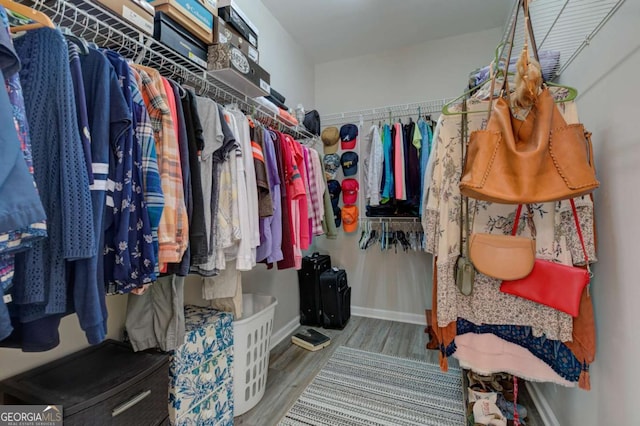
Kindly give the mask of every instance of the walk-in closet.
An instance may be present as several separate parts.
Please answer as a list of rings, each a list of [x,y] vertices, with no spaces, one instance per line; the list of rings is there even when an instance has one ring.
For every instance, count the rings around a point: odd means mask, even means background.
[[[636,0],[326,0],[0,0],[0,197],[0,425],[245,426],[585,426],[634,424],[640,346],[633,330],[640,294],[633,271],[640,231],[634,220],[640,154],[633,97],[640,92],[640,3]]]

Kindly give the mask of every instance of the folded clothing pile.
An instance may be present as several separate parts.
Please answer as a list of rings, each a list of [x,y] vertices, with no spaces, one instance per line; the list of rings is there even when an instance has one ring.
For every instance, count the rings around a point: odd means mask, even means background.
[[[539,61],[541,66],[543,78],[546,81],[552,80],[555,76],[555,72],[557,71],[559,66],[560,52],[558,51],[538,51]],[[485,66],[470,73],[469,80],[469,84],[470,88],[475,87],[489,79],[489,66]],[[516,73],[516,63],[519,57],[513,57],[510,59],[509,70],[510,73]]]
[[[297,119],[289,112],[289,108],[285,104],[285,97],[281,94],[272,88],[271,87],[269,96],[255,98],[255,100],[270,111],[279,116],[285,124],[292,126],[297,126],[299,123]]]

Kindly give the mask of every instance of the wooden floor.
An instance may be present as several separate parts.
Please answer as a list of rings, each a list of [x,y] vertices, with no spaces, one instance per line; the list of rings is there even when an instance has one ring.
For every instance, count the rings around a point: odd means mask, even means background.
[[[257,406],[243,415],[235,418],[235,425],[258,426],[276,425],[331,356],[337,347],[344,346],[390,355],[423,360],[427,362],[438,363],[438,351],[426,351],[427,338],[424,332],[424,326],[362,317],[352,317],[345,330],[333,330],[317,329],[332,338],[330,346],[316,352],[311,352],[290,343],[290,338],[286,338],[271,351],[267,384],[264,397]],[[457,368],[457,359],[451,357],[448,364]],[[542,423],[528,422],[528,426],[542,426]]]

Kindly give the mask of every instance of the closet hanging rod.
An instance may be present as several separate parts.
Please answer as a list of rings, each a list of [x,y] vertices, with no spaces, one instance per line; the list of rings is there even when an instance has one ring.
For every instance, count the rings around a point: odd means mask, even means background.
[[[365,216],[360,218],[361,221],[376,222],[380,223],[383,222],[412,222],[417,223],[422,219],[419,217],[393,217],[389,216],[381,217],[373,217]]]
[[[283,122],[278,115],[265,109],[257,102],[216,79],[206,71],[206,65],[197,64],[176,53],[150,36],[136,29],[108,10],[89,0],[38,0],[32,1],[24,0],[23,3],[46,14],[57,26],[66,28],[76,36],[95,43],[99,46],[117,51],[126,58],[137,63],[157,69],[164,77],[180,80],[192,86],[197,92],[212,98],[221,103],[236,103],[248,113],[253,113],[254,117],[260,121],[269,121],[275,124],[280,130],[290,134],[297,139],[311,138],[314,136],[301,126],[290,126]]]
[[[423,115],[430,115],[440,113],[444,105],[452,99],[439,99],[434,100],[395,105],[383,106],[369,109],[321,115],[321,122],[323,126],[339,124],[344,123],[364,121],[369,121],[374,117],[378,119],[388,118],[390,112],[392,117],[416,115],[420,113]]]

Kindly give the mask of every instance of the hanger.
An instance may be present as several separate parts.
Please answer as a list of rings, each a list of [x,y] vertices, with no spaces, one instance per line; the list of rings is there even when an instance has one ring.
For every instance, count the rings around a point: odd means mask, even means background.
[[[62,33],[68,41],[74,43],[78,48],[80,54],[85,55],[89,55],[89,46],[87,41],[73,34],[71,30],[67,27],[59,27]]]
[[[528,31],[530,39],[530,46],[533,52],[535,59],[540,63],[537,49],[537,45],[535,41],[533,27],[529,11],[529,6],[530,0],[521,0],[521,4],[523,9],[525,20],[526,31]],[[572,101],[577,97],[578,93],[577,89],[572,87],[551,82],[542,82],[548,86],[563,88],[568,90],[568,96],[560,100],[556,101],[556,103],[560,103]]]
[[[54,29],[55,26],[49,17],[44,13],[24,5],[15,2],[11,0],[0,0],[0,5],[6,9],[28,18],[34,22],[29,24],[12,27],[10,29],[12,33],[46,27]]]
[[[444,105],[441,112],[445,115],[457,115],[470,113],[467,111],[454,112],[449,110],[449,107],[457,103],[461,100],[467,98],[478,89],[485,85],[486,83],[490,82],[493,77],[493,72],[498,73],[497,77],[502,71],[496,64],[500,63],[500,58],[506,44],[501,42],[495,48],[493,61],[489,65],[489,79],[488,79],[469,89],[464,92],[459,96]],[[486,111],[474,111],[477,112],[488,112]]]
[[[433,125],[433,122],[430,114],[426,114],[424,117],[426,122],[430,125]]]

